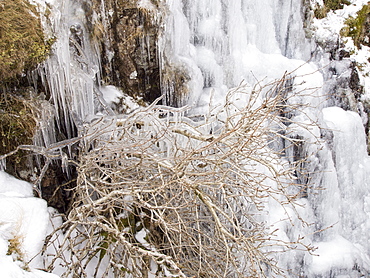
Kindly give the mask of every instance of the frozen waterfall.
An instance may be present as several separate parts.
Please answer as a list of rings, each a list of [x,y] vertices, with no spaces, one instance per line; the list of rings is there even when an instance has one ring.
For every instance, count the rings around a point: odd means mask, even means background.
[[[312,44],[305,37],[300,1],[292,1],[288,4],[281,1],[205,1],[201,0],[193,1],[183,1],[171,0],[167,1],[170,11],[165,27],[165,35],[161,43],[165,58],[170,66],[183,68],[190,77],[189,86],[190,93],[186,98],[186,102],[198,107],[206,104],[209,100],[209,92],[213,89],[218,97],[224,95],[227,89],[236,86],[243,80],[253,84],[267,77],[271,79],[281,77],[285,71],[291,71],[301,66],[310,59]],[[305,72],[315,71],[316,67],[311,64],[304,66],[312,69],[305,69]],[[317,82],[321,81],[319,76]]]
[[[301,109],[289,112],[289,121],[281,123],[289,136],[301,141],[297,148],[285,148],[286,157],[273,157],[278,161],[291,162],[307,157],[301,165],[303,174],[297,172],[294,181],[307,188],[296,202],[298,213],[304,221],[299,220],[293,212],[283,209],[272,202],[266,202],[264,212],[259,214],[266,226],[276,227],[278,239],[285,242],[294,241],[298,236],[304,244],[317,246],[313,255],[298,249],[272,254],[280,267],[287,270],[288,277],[370,277],[370,166],[364,124],[367,120],[363,115],[334,106],[339,101],[333,100],[335,81],[328,65],[334,62],[337,76],[348,76],[350,60],[330,62],[330,57],[312,38],[308,38],[305,27],[310,15],[307,11],[309,5],[323,1],[279,0],[168,0],[158,1],[140,0],[141,9],[150,6],[151,11],[159,8],[152,3],[163,2],[163,24],[157,44],[160,58],[162,90],[165,104],[191,107],[186,115],[195,119],[222,104],[228,91],[242,84],[252,92],[253,86],[262,86],[284,76],[290,81],[286,94],[291,95],[288,103]],[[38,73],[55,112],[56,118],[40,124],[41,129],[36,144],[47,148],[60,141],[86,135],[84,131],[94,133],[103,124],[108,123],[103,133],[106,137],[100,143],[102,147],[115,140],[109,132],[118,134],[116,138],[124,138],[125,131],[119,133],[124,117],[113,111],[108,103],[123,96],[118,89],[102,81],[101,51],[89,32],[87,15],[83,5],[87,0],[33,0],[51,15],[42,19],[46,33],[56,39],[51,55],[39,69]],[[130,234],[152,252],[157,251],[138,233],[147,233],[143,227],[139,232]],[[112,15],[115,11],[102,9],[91,13],[93,17]],[[140,120],[130,125],[131,132],[144,132]],[[174,85],[175,79],[183,82],[181,91]],[[109,188],[110,176],[101,177]],[[128,149],[126,158],[140,158],[130,154]],[[151,261],[151,268],[159,267],[156,262]],[[132,71],[132,79],[137,78],[137,71]],[[43,206],[44,226],[47,214]],[[100,7],[104,7],[105,1],[98,0]],[[96,250],[104,258],[104,253],[101,248]],[[64,266],[60,266],[58,274],[62,275]],[[271,251],[282,251],[276,245]],[[283,139],[275,144],[285,145]],[[100,258],[99,263],[110,265]],[[105,38],[107,46],[112,38]],[[158,110],[158,118],[165,118]],[[95,269],[91,268],[87,272],[94,273]],[[128,194],[127,203],[132,200]],[[243,98],[238,105],[244,104]],[[160,143],[155,147],[160,150]],[[181,145],[182,140],[175,143]]]
[[[313,245],[318,247],[316,253],[320,256],[303,256],[297,252],[280,258],[282,265],[305,277],[367,277],[370,272],[369,217],[370,207],[369,160],[366,149],[366,137],[361,118],[355,112],[347,112],[337,107],[326,107],[334,102],[327,101],[327,96],[332,92],[321,89],[326,82],[326,69],[321,67],[330,63],[324,53],[314,54],[316,44],[305,37],[302,1],[256,0],[166,0],[170,11],[165,26],[165,35],[162,39],[161,45],[167,65],[183,69],[190,78],[188,82],[189,94],[180,101],[194,107],[194,113],[207,109],[211,100],[215,104],[224,97],[226,91],[244,81],[250,84],[263,83],[275,78],[279,78],[286,72],[293,72],[296,95],[292,101],[307,106],[302,113],[295,112],[294,120],[298,122],[318,122],[321,130],[316,129],[308,133],[296,127],[291,127],[306,142],[300,150],[308,155],[309,161],[306,166],[312,173],[309,180],[310,186],[305,204],[305,208],[302,212],[307,221],[314,223],[314,230],[321,231],[310,236]],[[297,224],[296,231],[286,231],[288,239],[291,233],[304,233]],[[170,95],[174,93],[170,87],[163,90]],[[315,142],[313,135],[320,139]]]

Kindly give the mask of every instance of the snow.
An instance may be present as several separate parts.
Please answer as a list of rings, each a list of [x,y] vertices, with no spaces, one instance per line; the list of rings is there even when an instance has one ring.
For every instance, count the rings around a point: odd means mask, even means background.
[[[108,86],[103,86],[101,89],[103,96],[105,100],[108,104],[111,104],[115,102],[119,102],[119,98],[123,96],[122,92],[117,88],[116,87],[111,85],[106,85]]]
[[[311,268],[312,274],[324,274],[328,275],[331,269],[351,269],[356,263],[360,265],[364,264],[364,259],[367,260],[367,265],[369,258],[363,258],[364,250],[361,246],[357,246],[352,243],[341,236],[337,235],[329,241],[325,242],[316,243],[317,250],[316,255],[312,257],[312,263]]]
[[[135,239],[145,247],[145,248],[150,250],[151,248],[150,244],[145,240],[145,236],[146,237],[148,233],[147,229],[144,228],[142,229],[138,232],[135,235]]]
[[[45,6],[45,4],[48,4],[53,5],[55,1],[56,0],[29,0],[30,3],[37,5]]]
[[[2,277],[47,278],[54,278],[58,276],[35,269],[38,268],[43,269],[42,257],[39,254],[43,246],[49,221],[49,216],[45,200],[33,197],[32,190],[32,185],[26,182],[18,180],[4,172],[0,170],[0,267]],[[13,252],[13,256],[7,254],[11,242],[19,242],[16,246],[19,253],[19,256]]]
[[[146,10],[151,11],[155,11],[156,9],[154,5],[151,1],[147,0],[139,0],[137,4],[140,7]]]
[[[24,181],[18,180],[3,171],[0,171],[0,196],[5,196],[3,195],[11,196],[28,197],[32,197],[33,193],[32,186],[28,183]]]
[[[138,108],[139,108],[139,106],[135,100],[131,97],[125,94],[118,88],[114,86],[111,85],[101,86],[101,91],[104,99],[109,106],[110,104],[110,107],[115,108],[121,101],[120,108],[124,110],[125,111],[120,111],[118,112],[130,113],[134,110]]]

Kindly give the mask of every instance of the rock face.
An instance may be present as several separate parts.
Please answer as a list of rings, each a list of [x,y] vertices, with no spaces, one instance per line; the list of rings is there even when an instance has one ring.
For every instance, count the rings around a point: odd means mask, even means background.
[[[312,5],[310,1],[305,1],[305,24],[308,36],[315,38],[319,51],[316,60],[318,61],[328,54],[326,64],[329,65],[323,72],[326,81],[324,85],[325,90],[330,93],[331,105],[338,106],[345,110],[353,111],[357,113],[361,116],[366,132],[369,134],[370,125],[368,119],[370,116],[370,107],[363,80],[369,76],[368,68],[370,57],[366,60],[357,54],[362,51],[364,57],[364,47],[370,47],[370,4],[365,4],[354,14],[345,16],[343,27],[340,31],[333,31],[331,37],[327,35],[324,39],[312,31],[313,15],[319,20],[321,19],[326,20],[325,18],[330,11],[331,16],[339,16],[340,10],[351,3],[346,0],[334,1],[328,0],[324,0],[322,6],[318,5]],[[352,45],[348,45],[349,39]]]
[[[145,1],[145,7],[139,5],[139,1],[135,0],[109,0],[105,1],[97,0],[92,1],[86,1],[84,7],[90,23],[90,31],[100,48],[102,60],[102,79],[108,84],[114,85],[120,88],[129,95],[147,102],[151,102],[161,95],[160,88],[160,84],[158,54],[157,44],[160,27],[160,20],[157,20],[157,16],[159,7],[157,1]]]

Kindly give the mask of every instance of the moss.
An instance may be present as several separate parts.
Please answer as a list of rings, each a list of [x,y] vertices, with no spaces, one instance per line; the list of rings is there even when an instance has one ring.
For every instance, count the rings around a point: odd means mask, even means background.
[[[314,12],[316,18],[321,19],[325,17],[330,10],[334,10],[343,9],[344,5],[350,5],[351,3],[347,0],[324,0],[324,5],[322,6],[317,7]]]
[[[351,3],[347,0],[324,0],[324,4],[328,9],[333,10],[343,9],[344,5],[350,5]]]
[[[45,41],[40,19],[35,6],[30,4],[25,0],[0,0],[0,83],[13,79],[24,72],[31,69],[44,60],[46,56],[49,52],[52,40]]]
[[[29,144],[32,143],[32,139],[36,123],[32,115],[31,109],[27,106],[26,101],[23,97],[17,96],[13,96],[9,95],[6,97],[0,97],[0,134],[1,154],[7,153],[15,149],[19,145]]]
[[[354,43],[358,48],[362,44],[369,44],[367,36],[368,30],[368,19],[370,12],[370,4],[362,6],[362,9],[357,12],[357,16],[355,17],[350,16],[345,22],[345,26],[340,32],[341,36],[344,37],[350,37],[353,39]]]
[[[2,95],[0,98],[0,155],[8,153],[16,149],[20,145],[32,144],[35,129],[37,124],[33,116],[32,110],[27,99],[22,96],[16,96],[13,92],[13,94]],[[14,155],[7,158],[6,163],[7,170],[12,174],[17,176],[18,170],[25,169],[28,164],[29,164],[28,157],[24,151],[20,151]]]

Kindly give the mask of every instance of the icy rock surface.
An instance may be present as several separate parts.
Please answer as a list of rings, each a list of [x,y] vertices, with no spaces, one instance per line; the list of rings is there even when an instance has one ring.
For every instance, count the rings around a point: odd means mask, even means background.
[[[313,180],[317,189],[315,195],[307,196],[314,213],[315,228],[318,232],[313,236],[313,243],[317,248],[316,252],[317,256],[306,256],[304,268],[308,277],[342,277],[367,277],[370,265],[368,243],[369,237],[367,231],[370,225],[368,203],[370,193],[368,176],[370,171],[369,166],[369,158],[366,151],[365,134],[360,116],[356,113],[336,107],[323,108],[323,120],[322,124],[325,128],[325,139],[317,153],[317,166],[320,170]]]

